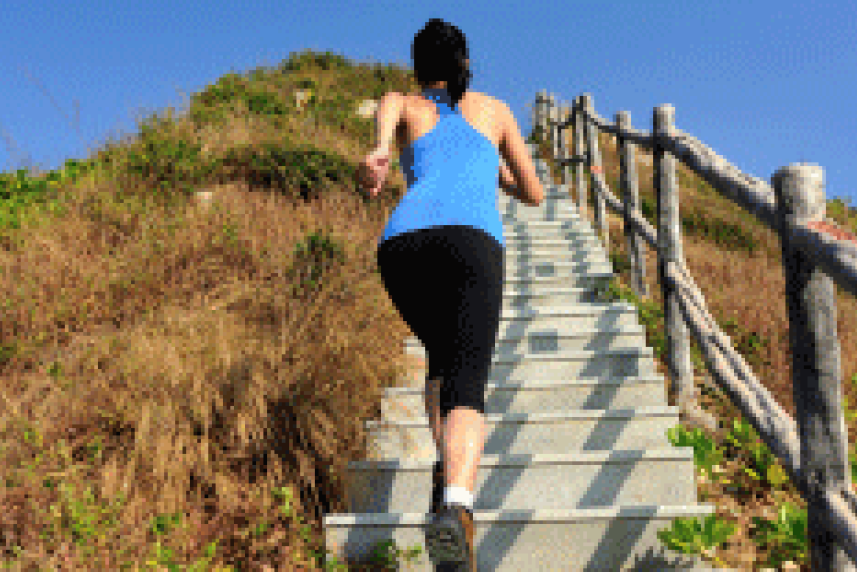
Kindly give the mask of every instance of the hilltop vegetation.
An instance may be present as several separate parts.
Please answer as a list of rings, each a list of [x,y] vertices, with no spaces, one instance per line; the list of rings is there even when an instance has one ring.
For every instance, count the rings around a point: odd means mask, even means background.
[[[375,243],[406,186],[401,173],[393,170],[384,193],[370,201],[355,190],[354,171],[371,147],[374,121],[354,113],[362,100],[379,98],[388,91],[417,92],[412,71],[394,66],[358,64],[337,55],[301,52],[275,68],[228,74],[192,97],[186,113],[165,112],[143,120],[136,135],[106,144],[84,160],[68,162],[56,173],[9,173],[0,184],[0,290],[4,304],[0,329],[0,563],[15,570],[325,570],[339,567],[323,555],[322,514],[346,511],[346,466],[367,456],[363,421],[379,416],[382,392],[409,373],[402,342],[411,335],[386,294],[375,266]],[[773,234],[680,167],[681,205],[687,262],[713,313],[762,381],[792,415],[787,328],[779,247]],[[766,460],[763,450],[734,446],[721,464],[730,483],[701,481],[701,501],[717,503],[719,515],[740,525],[736,538],[713,553],[737,568],[748,555],[761,563],[779,549],[801,551],[787,540],[764,547],[749,540],[751,516],[766,515],[795,493],[786,482],[780,490],[746,475],[741,469]],[[635,300],[623,286],[629,282],[620,220],[611,215],[611,256],[618,275],[613,292],[636,303],[663,375],[663,319],[653,251],[647,252],[650,301]],[[856,376],[854,298],[839,292],[838,309],[843,377]],[[652,169],[638,167],[644,216],[654,224]],[[729,424],[737,412],[717,393],[705,394],[706,406]],[[617,189],[618,157],[605,138],[602,142],[606,179]],[[855,230],[856,222],[830,202],[828,215]],[[295,106],[295,92],[308,89],[312,95],[303,108]],[[350,570],[380,569],[384,557],[372,564],[347,563]],[[546,159],[550,147],[539,132],[531,134]],[[196,192],[211,192],[211,203],[199,202]],[[853,385],[845,383],[845,393],[853,403]],[[726,431],[709,437],[726,443]]]

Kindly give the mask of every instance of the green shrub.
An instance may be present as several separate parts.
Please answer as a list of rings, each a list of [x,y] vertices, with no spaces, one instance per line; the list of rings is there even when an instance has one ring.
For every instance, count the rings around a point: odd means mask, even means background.
[[[235,147],[227,151],[219,161],[222,171],[237,174],[244,174],[251,187],[274,188],[287,192],[292,199],[299,197],[306,201],[317,198],[326,182],[350,183],[355,180],[356,168],[339,156],[309,146],[291,147],[268,143],[251,147]]]
[[[658,538],[670,549],[679,551],[685,554],[697,554],[710,551],[724,543],[735,531],[735,524],[724,520],[713,514],[707,516],[702,522],[697,518],[678,518],[673,521],[671,528],[662,529],[657,532]],[[721,566],[726,566],[721,560],[715,557],[714,560]]]
[[[807,511],[801,509],[790,503],[785,503],[780,507],[777,520],[773,521],[757,517],[752,518],[753,524],[758,528],[753,536],[754,541],[763,548],[771,547],[771,553],[767,565],[777,567],[786,561],[793,561],[800,564],[808,562]]]
[[[316,53],[308,49],[297,53],[291,53],[288,60],[283,64],[281,64],[280,69],[287,72],[298,71],[307,69],[318,68],[322,70],[349,70],[354,68],[354,64],[344,56],[327,51],[323,53]]]
[[[289,113],[288,106],[277,98],[274,94],[262,91],[257,91],[247,95],[247,105],[250,112],[259,115],[285,115]]]
[[[336,260],[340,265],[346,261],[342,247],[328,236],[319,232],[315,232],[308,236],[306,240],[298,243],[295,250],[295,261],[288,275],[294,279],[293,294],[311,294],[317,290],[324,275]]]
[[[681,426],[677,426],[668,430],[668,438],[673,445],[677,447],[683,447],[692,446],[694,451],[694,457],[695,465],[703,471],[709,478],[713,478],[713,467],[723,461],[723,451],[708,437],[698,427],[692,430],[688,430]]]

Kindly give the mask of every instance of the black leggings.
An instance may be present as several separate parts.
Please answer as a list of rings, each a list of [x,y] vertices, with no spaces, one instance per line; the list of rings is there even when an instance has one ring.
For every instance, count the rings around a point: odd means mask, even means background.
[[[462,225],[433,227],[406,232],[392,237],[379,245],[377,258],[382,278],[389,295],[404,320],[426,349],[428,365],[428,380],[441,380],[440,405],[442,419],[455,407],[470,407],[484,414],[485,388],[498,335],[504,274],[504,248],[492,235],[480,229]]]

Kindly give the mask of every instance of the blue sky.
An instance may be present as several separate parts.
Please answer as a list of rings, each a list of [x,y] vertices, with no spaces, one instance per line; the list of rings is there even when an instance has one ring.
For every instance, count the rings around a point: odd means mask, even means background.
[[[467,35],[474,78],[471,87],[507,101],[526,136],[531,126],[530,107],[538,90],[546,89],[568,104],[580,92],[592,93],[597,113],[611,120],[619,109],[629,111],[634,128],[651,130],[653,107],[667,102],[675,106],[676,127],[697,137],[743,171],[767,181],[778,167],[802,160],[824,167],[827,199],[838,197],[857,208],[857,171],[849,161],[857,155],[857,114],[852,107],[857,86],[857,3],[847,0],[808,3],[796,0],[754,0],[706,2],[646,1],[597,2],[531,0],[527,2],[435,0],[428,2],[364,0],[299,2],[254,0],[190,2],[95,0],[71,3],[54,0],[5,0],[0,22],[0,171],[35,165],[44,170],[57,168],[68,158],[83,159],[103,142],[136,132],[136,113],[185,108],[187,98],[226,73],[276,65],[302,49],[334,52],[358,61],[411,65],[410,46],[415,34],[431,17],[440,17],[458,26]]]

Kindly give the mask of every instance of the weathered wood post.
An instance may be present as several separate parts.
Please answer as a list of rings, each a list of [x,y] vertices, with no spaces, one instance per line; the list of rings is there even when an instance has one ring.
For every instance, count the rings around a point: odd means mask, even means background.
[[[548,98],[546,90],[542,90],[537,93],[535,110],[536,118],[535,124],[541,131],[541,137],[547,140],[548,134],[548,127],[546,119],[547,115],[547,110]]]
[[[587,152],[585,146],[585,137],[586,121],[582,113],[583,105],[583,101],[582,96],[577,96],[574,100],[573,108],[574,118],[574,151],[577,156],[584,156]],[[578,162],[575,166],[576,191],[577,195],[578,211],[583,218],[588,218],[588,209],[587,182],[584,175],[586,167],[583,163]]]
[[[596,189],[597,182],[595,174],[591,172],[590,167],[595,166],[601,169],[602,165],[598,141],[598,130],[594,123],[590,121],[585,121],[589,161],[587,162],[586,169],[589,173],[589,179],[592,186],[595,203],[595,229],[597,234],[601,239],[605,250],[609,253],[609,244],[608,227],[605,214],[605,199]],[[583,107],[589,114],[593,114],[594,106],[591,94],[583,93]]]
[[[555,132],[555,96],[548,92],[546,103],[546,112],[545,116],[547,139],[550,144],[551,152],[555,152],[555,145],[556,141]]]
[[[541,123],[544,141],[548,143],[552,146],[554,141],[553,134],[553,126],[551,122],[552,110],[552,102],[553,96],[549,94],[546,90],[543,90],[541,113]]]
[[[558,120],[559,113],[555,96],[552,94],[548,96],[548,114],[547,114],[549,125],[551,145],[551,157],[555,158],[559,156],[560,148]]]
[[[525,138],[525,142],[534,134],[539,123],[539,112],[538,108],[540,103],[540,97],[541,93],[537,92],[534,99],[533,104],[529,108],[530,112],[531,124],[531,133]]]
[[[655,108],[653,115],[653,135],[655,139],[654,182],[657,195],[658,225],[658,273],[663,295],[665,329],[667,340],[667,365],[669,372],[669,404],[679,406],[684,421],[689,424],[704,427],[712,431],[718,428],[716,419],[698,407],[699,392],[695,384],[694,373],[691,359],[689,331],[681,313],[676,288],[666,279],[666,266],[671,261],[683,266],[684,257],[682,245],[679,209],[679,191],[676,173],[676,159],[660,145],[659,138],[671,136],[674,122],[674,107],[668,103]]]
[[[570,125],[560,130],[561,152],[560,159],[568,159],[572,156],[570,136],[569,131]],[[561,180],[565,194],[571,199],[571,189],[572,185],[571,178],[571,170],[569,165],[563,165],[561,173],[562,173]],[[572,107],[568,105],[563,105],[560,112],[560,121],[564,123],[568,122],[571,116]]]
[[[633,212],[638,212],[639,207],[638,178],[636,169],[635,146],[631,141],[619,134],[623,131],[631,128],[630,114],[626,111],[620,111],[615,114],[615,123],[618,129],[617,136],[617,146],[619,150],[620,166],[620,185],[622,194],[624,225],[631,270],[631,287],[637,297],[641,299],[648,296],[648,290],[644,279],[646,272],[646,267],[643,249],[643,240],[639,233],[634,232],[633,228],[629,223],[629,215]]]
[[[808,527],[811,567],[814,572],[853,572],[857,569],[845,552],[834,540],[826,525],[827,521],[815,494],[825,489],[851,488],[850,465],[847,453],[848,437],[841,401],[841,369],[834,282],[815,264],[813,255],[791,247],[788,229],[792,224],[824,220],[826,208],[824,193],[824,172],[820,166],[806,163],[790,164],[778,170],[771,179],[776,195],[785,279],[792,361],[793,390],[800,441],[800,463],[802,473],[807,476],[814,496],[807,497]]]

